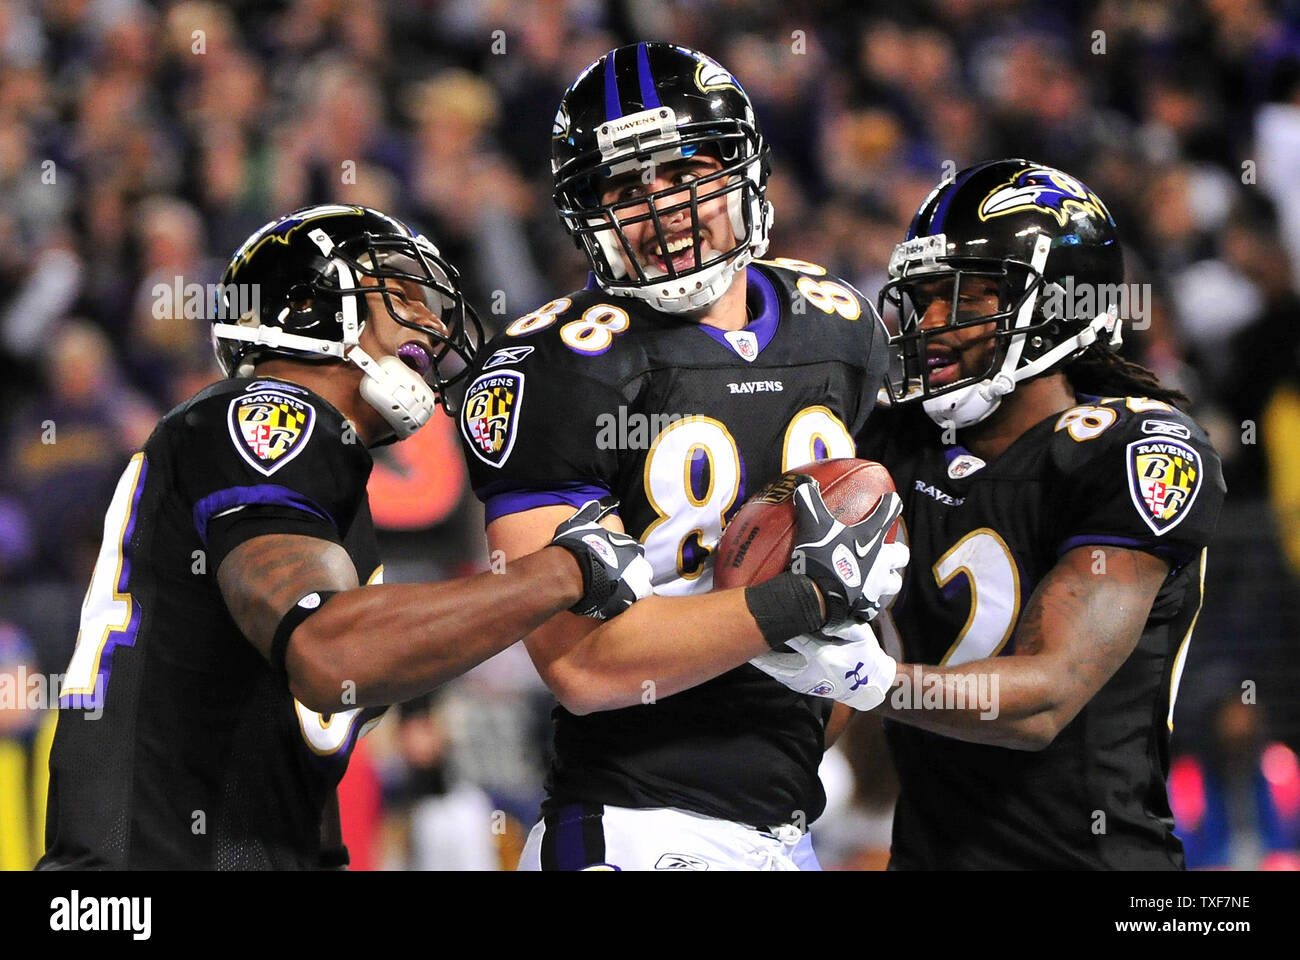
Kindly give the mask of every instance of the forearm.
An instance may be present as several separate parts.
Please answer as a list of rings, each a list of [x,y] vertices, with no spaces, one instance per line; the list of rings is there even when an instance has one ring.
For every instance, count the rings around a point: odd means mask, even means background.
[[[1044,749],[1116,672],[1135,647],[1169,565],[1163,560],[1143,552],[1113,548],[1107,551],[1108,573],[1095,573],[1092,547],[1079,547],[1065,555],[1037,586],[1014,630],[1014,654],[983,659],[954,667],[902,665],[884,705],[892,718],[943,735],[967,741],[1025,750]]]
[[[827,751],[837,742],[857,714],[855,710],[843,703],[835,703],[824,733],[824,747]]]
[[[605,623],[578,641],[553,668],[553,687],[568,708],[581,713],[622,708],[675,694],[719,675],[770,649],[746,604],[743,587],[685,597],[651,597],[634,604],[625,614]]]
[[[1012,656],[986,659],[951,668],[900,663],[895,681],[881,708],[892,719],[959,740],[1022,750],[1041,750],[1054,737],[1057,703],[1046,665],[1036,657]]]
[[[561,548],[547,548],[510,562],[504,574],[487,573],[446,583],[377,585],[340,592],[293,632],[285,661],[294,695],[317,711],[396,703],[423,694],[505,649],[580,598],[583,578],[571,554]]]

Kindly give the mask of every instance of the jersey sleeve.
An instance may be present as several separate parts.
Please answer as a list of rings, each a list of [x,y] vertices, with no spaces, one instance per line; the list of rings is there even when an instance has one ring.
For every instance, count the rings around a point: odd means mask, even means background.
[[[277,385],[240,392],[220,392],[199,401],[186,411],[175,435],[173,453],[179,491],[191,515],[195,530],[208,554],[208,569],[215,571],[229,551],[251,537],[277,533],[292,533],[342,543],[365,502],[365,485],[372,461],[359,437],[334,410],[301,388]]]
[[[1058,556],[1076,547],[1090,544],[1119,546],[1147,551],[1163,557],[1177,570],[1198,555],[1212,538],[1226,491],[1219,457],[1201,428],[1185,414],[1150,401],[1128,400],[1117,404],[1136,404],[1137,412],[1117,409],[1115,403],[1066,411],[1058,421],[1052,443],[1059,479],[1055,508],[1058,516]]]
[[[545,505],[581,505],[589,500],[610,498],[619,466],[616,437],[619,410],[628,405],[619,386],[595,374],[596,359],[569,350],[545,333],[528,337],[500,337],[482,352],[486,358],[469,383],[459,418],[460,437],[476,495],[485,505],[485,521]]]

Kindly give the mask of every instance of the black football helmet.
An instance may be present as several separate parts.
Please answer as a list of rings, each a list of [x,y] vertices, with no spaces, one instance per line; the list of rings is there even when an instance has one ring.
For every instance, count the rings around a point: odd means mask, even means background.
[[[552,143],[553,198],[564,226],[588,258],[599,286],[610,294],[640,298],[669,313],[702,310],[721,296],[737,272],[766,250],[773,211],[764,196],[770,167],[768,148],[760,132],[750,100],[735,78],[719,63],[700,53],[667,43],[643,42],[612,50],[587,67],[564,94],[554,121]],[[654,165],[692,157],[700,152],[720,160],[723,169],[688,183],[621,202],[602,203],[601,181],[620,174],[652,171]],[[679,272],[669,257],[664,268],[640,263],[623,227],[651,220],[662,251],[669,247],[663,220],[684,209],[690,209],[693,266]],[[700,202],[725,197],[736,244],[703,260],[698,210]],[[664,196],[686,196],[671,206],[655,206]]]
[[[1121,329],[1115,304],[1124,275],[1122,254],[1114,221],[1101,199],[1079,180],[1059,170],[1020,158],[980,163],[939,184],[920,205],[904,241],[896,246],[889,264],[890,279],[878,298],[882,315],[895,315],[899,331],[891,340],[888,392],[893,403],[921,401],[935,422],[966,426],[987,418],[1017,383],[1047,372],[1076,357],[1104,333],[1118,346]],[[940,386],[930,384],[929,343],[951,329],[997,323],[990,363],[984,372]],[[974,278],[993,279],[999,289],[997,312],[972,314],[962,309],[962,287]],[[928,306],[938,298],[952,305],[946,325],[920,328]]]
[[[226,376],[250,375],[256,359],[272,354],[300,360],[342,360],[356,363],[365,373],[361,391],[403,438],[426,422],[436,402],[452,413],[452,388],[464,377],[483,338],[480,322],[459,288],[457,271],[424,236],[415,234],[402,222],[376,210],[352,204],[322,204],[299,209],[264,226],[249,237],[232,258],[221,279],[222,305],[212,327],[214,350]],[[429,338],[431,350],[417,340],[401,345],[396,357],[370,358],[357,344],[368,317],[367,295],[378,293],[394,321]],[[407,319],[394,310],[393,298],[408,296],[412,287],[423,292],[424,304],[440,321],[440,327]],[[405,292],[395,284],[407,283]]]

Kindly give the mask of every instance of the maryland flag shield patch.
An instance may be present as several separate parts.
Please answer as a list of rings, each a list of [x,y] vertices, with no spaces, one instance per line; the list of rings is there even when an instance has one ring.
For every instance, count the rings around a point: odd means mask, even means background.
[[[524,375],[516,371],[502,370],[480,375],[468,388],[462,408],[461,429],[470,447],[479,459],[495,467],[503,466],[513,447],[524,385]]]
[[[244,459],[263,475],[270,476],[295,458],[308,443],[317,417],[314,408],[303,400],[278,389],[267,389],[242,395],[233,399],[228,409],[228,426],[234,445]]]
[[[1201,485],[1202,458],[1190,445],[1175,439],[1152,439],[1130,442],[1127,448],[1127,469],[1130,493],[1139,513],[1155,534],[1162,535],[1177,526],[1188,514]]]

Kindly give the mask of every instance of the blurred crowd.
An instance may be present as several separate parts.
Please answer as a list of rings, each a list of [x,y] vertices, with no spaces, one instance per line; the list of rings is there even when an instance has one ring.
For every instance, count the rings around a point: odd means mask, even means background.
[[[772,254],[820,262],[872,296],[918,202],[939,179],[983,158],[1024,155],[1078,175],[1108,203],[1125,240],[1129,280],[1151,291],[1146,320],[1126,338],[1125,352],[1189,394],[1224,459],[1230,497],[1211,556],[1207,600],[1182,683],[1174,750],[1199,766],[1175,779],[1197,830],[1217,813],[1228,838],[1199,863],[1252,867],[1297,844],[1300,656],[1294,645],[1300,552],[1300,323],[1300,1],[1284,0],[909,0],[895,3],[756,0],[431,0],[242,2],[110,0],[10,0],[0,4],[0,587],[0,670],[62,671],[74,642],[80,600],[99,545],[103,509],[125,461],[164,412],[218,376],[201,307],[159,292],[180,283],[214,283],[242,238],[272,217],[311,202],[354,201],[392,212],[430,236],[465,275],[470,296],[492,328],[585,281],[585,261],[560,229],[550,201],[549,130],[562,91],[586,64],[618,43],[661,38],[706,51],[731,69],[749,92],[774,155]],[[346,788],[345,816],[358,866],[409,867],[507,863],[537,810],[550,698],[517,648],[428,701],[402,708],[360,749]],[[414,442],[383,453],[372,486],[391,581],[457,575],[486,565],[481,522],[447,423],[441,420]],[[827,858],[831,865],[878,865],[887,842],[892,777],[869,718],[828,760]],[[32,849],[0,852],[0,866],[15,866],[39,847],[41,722],[0,722],[0,744],[26,745],[30,791],[0,797],[0,834],[21,823]],[[1216,807],[1212,785],[1245,780],[1260,787],[1226,790]]]

